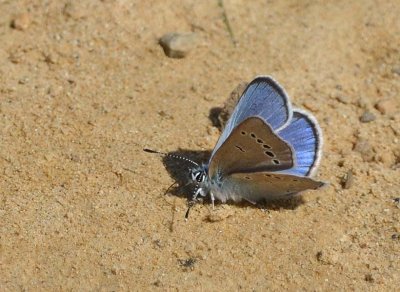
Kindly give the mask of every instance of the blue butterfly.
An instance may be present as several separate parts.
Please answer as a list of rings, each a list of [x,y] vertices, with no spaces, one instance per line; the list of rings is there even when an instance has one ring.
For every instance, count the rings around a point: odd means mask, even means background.
[[[191,162],[193,166],[190,170],[190,180],[195,186],[189,207],[194,204],[199,196],[205,197],[209,195],[213,204],[216,199],[224,203],[228,200],[237,202],[243,200],[255,203],[261,200],[272,200],[289,197],[307,189],[317,189],[326,183],[311,178],[319,164],[322,154],[322,133],[317,121],[310,113],[297,109],[293,109],[289,98],[284,89],[272,78],[268,76],[258,76],[246,88],[228,121],[215,147],[207,164],[200,165],[184,157],[162,153],[147,149],[144,151],[155,152]]]

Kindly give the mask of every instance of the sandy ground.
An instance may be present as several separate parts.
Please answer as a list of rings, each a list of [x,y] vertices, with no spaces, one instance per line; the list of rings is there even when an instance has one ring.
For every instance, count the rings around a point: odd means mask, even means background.
[[[224,0],[224,11],[217,1],[129,1],[119,0],[89,1],[4,1],[0,2],[0,212],[0,291],[71,290],[205,290],[355,290],[396,291],[400,282],[400,210],[393,198],[400,197],[400,49],[400,6],[397,0],[387,1],[264,1]],[[220,133],[209,119],[210,110],[222,104],[238,84],[260,74],[272,75],[284,86],[298,107],[308,109],[318,118],[325,137],[324,154],[317,178],[331,182],[327,188],[303,193],[301,200],[266,209],[236,204],[217,205],[214,212],[207,203],[195,206],[187,223],[184,219],[186,200],[183,196],[162,195],[173,180],[158,156],[143,152],[142,147],[200,155],[212,149]],[[185,59],[167,58],[157,41],[164,33],[173,32],[196,32],[199,42]],[[223,16],[225,11],[237,43],[234,47]],[[344,188],[342,179],[351,170],[354,180]],[[360,119],[365,112],[373,114],[372,121],[363,123]]]

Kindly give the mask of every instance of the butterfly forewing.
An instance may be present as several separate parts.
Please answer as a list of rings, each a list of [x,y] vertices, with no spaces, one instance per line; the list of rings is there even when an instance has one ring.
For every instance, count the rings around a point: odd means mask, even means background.
[[[275,134],[271,127],[258,117],[250,117],[245,120],[236,127],[211,159],[209,167],[209,176],[212,178],[216,174],[221,174],[223,176],[238,172],[259,171],[277,171],[291,168],[294,165],[293,152],[289,145]]]
[[[270,125],[273,130],[277,130],[287,124],[290,120],[292,116],[292,107],[288,96],[283,88],[271,76],[259,76],[252,81],[247,87],[240,99],[225,127],[215,147],[211,156],[213,156],[219,148],[231,134],[235,127],[249,117],[253,116],[257,116],[261,118]]]

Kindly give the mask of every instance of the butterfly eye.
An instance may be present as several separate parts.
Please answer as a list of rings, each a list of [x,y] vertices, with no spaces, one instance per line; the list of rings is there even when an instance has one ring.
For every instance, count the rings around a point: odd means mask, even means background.
[[[194,174],[193,176],[196,181],[200,183],[204,181],[205,180],[205,176],[204,172],[200,171],[199,171],[195,173]]]

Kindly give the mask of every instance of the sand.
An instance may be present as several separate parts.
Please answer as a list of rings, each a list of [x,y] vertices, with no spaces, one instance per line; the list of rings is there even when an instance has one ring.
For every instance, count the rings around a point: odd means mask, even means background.
[[[400,6],[397,1],[223,1],[223,8],[218,1],[129,1],[119,0],[89,1],[0,1],[0,3],[0,213],[0,291],[62,291],[191,290],[216,291],[315,290],[396,291],[400,282],[400,204],[393,199],[400,197]],[[185,195],[163,194],[174,180],[159,156],[143,152],[144,147],[205,158],[221,134],[210,119],[210,111],[224,103],[236,86],[261,74],[271,75],[284,86],[296,106],[312,112],[318,120],[324,133],[324,152],[317,178],[331,183],[325,189],[304,192],[302,197],[283,204],[266,207],[241,204],[217,204],[214,212],[207,201],[194,207],[187,223],[184,219],[187,203]],[[198,41],[188,55],[181,59],[167,58],[157,40],[167,32],[195,33]],[[350,171],[353,178],[348,184],[343,181]],[[225,14],[234,35],[229,34]]]

